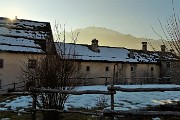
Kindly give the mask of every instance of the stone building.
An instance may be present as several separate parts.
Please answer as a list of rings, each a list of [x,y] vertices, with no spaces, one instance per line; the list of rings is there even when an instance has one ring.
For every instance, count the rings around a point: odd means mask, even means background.
[[[50,23],[46,22],[33,21],[29,20],[21,19],[17,19],[17,18],[13,20],[7,18],[1,17],[0,18],[0,88],[5,89],[12,88],[15,84],[12,83],[20,83],[21,81],[19,80],[21,73],[21,69],[27,64],[29,69],[30,69],[34,68],[37,64],[37,60],[45,56],[46,53],[49,48],[46,44],[53,40],[52,37],[52,33]]]
[[[169,80],[171,81],[166,80],[166,78],[167,74],[165,72],[164,63],[168,64],[168,63],[172,64],[177,58],[175,55],[169,52],[165,52],[163,48],[162,47],[162,51],[148,51],[147,48],[147,42],[142,42],[142,49],[140,50],[136,50],[119,47],[115,47],[101,46],[98,45],[98,40],[94,39],[93,39],[91,45],[87,45],[77,44],[66,43],[65,44],[66,45],[61,45],[63,50],[63,46],[65,46],[65,53],[69,55],[70,53],[71,55],[76,56],[76,60],[82,65],[82,74],[83,72],[86,79],[85,78],[85,83],[88,84],[105,84],[109,83],[120,84],[143,84],[166,83],[178,83],[171,79]],[[56,43],[57,44],[63,44],[65,43]],[[162,58],[166,58],[167,59],[162,59]],[[171,78],[170,75],[169,78]]]
[[[172,83],[179,84],[179,64],[178,57],[171,53],[165,51],[165,46],[162,46],[161,51],[147,51],[147,42],[142,42],[142,50],[137,50],[118,47],[100,46],[98,39],[93,39],[91,45],[76,44],[68,43],[55,43],[56,49],[57,51],[60,50],[66,54],[71,55],[76,58],[76,61],[82,66],[81,71],[83,74],[83,84],[87,85],[96,84],[141,84],[164,83]],[[14,84],[12,83],[16,83],[23,82],[19,80],[21,74],[21,70],[26,63],[29,69],[33,68],[37,65],[37,61],[42,58],[46,56],[47,52],[54,53],[54,49],[52,49],[54,46],[52,33],[50,23],[46,22],[33,21],[31,20],[17,19],[11,20],[7,18],[0,17],[0,90],[6,86],[8,90],[8,88],[12,88]]]
[[[171,83],[180,84],[180,73],[179,75],[180,71],[180,63],[179,59],[180,61],[179,57],[174,54],[171,53],[173,52],[168,52],[166,51],[166,47],[165,45],[161,45],[161,51],[163,51],[159,54],[160,56],[159,61],[161,64],[160,63],[161,67],[160,65],[161,71],[160,75],[161,77],[161,83]],[[174,59],[169,59],[170,57]]]

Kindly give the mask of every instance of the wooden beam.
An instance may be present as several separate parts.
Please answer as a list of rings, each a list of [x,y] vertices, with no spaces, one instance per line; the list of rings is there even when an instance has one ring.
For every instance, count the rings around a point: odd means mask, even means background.
[[[31,111],[39,111],[52,112],[65,113],[77,113],[87,115],[91,115],[100,116],[104,115],[100,112],[87,112],[79,111],[65,110],[51,109],[34,109]]]
[[[145,116],[180,116],[180,111],[139,111],[133,110],[129,111],[115,110],[103,110],[102,113],[103,111],[103,115],[107,116],[116,115],[130,115],[128,116],[132,115]]]
[[[114,91],[108,91],[94,90],[89,90],[77,91],[65,90],[55,89],[51,89],[37,88],[30,88],[31,93],[32,92],[39,93],[55,93],[70,94],[75,95],[90,94],[106,94],[104,95],[116,94],[116,92]]]
[[[11,110],[0,110],[0,113],[5,112],[5,113],[8,112],[15,113],[28,114],[32,114],[29,109],[29,111],[23,111]]]
[[[35,95],[37,93],[27,92],[9,92],[2,94],[3,96],[16,95],[21,95],[25,96],[30,95]]]
[[[180,91],[180,87],[170,88],[125,88],[118,86],[108,86],[107,90],[108,88],[108,90],[112,90],[126,92],[153,92],[158,91],[162,92],[167,91]]]

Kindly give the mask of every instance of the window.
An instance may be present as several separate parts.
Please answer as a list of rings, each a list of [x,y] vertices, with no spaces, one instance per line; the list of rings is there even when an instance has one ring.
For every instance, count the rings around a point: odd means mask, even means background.
[[[134,71],[134,67],[131,67],[131,71]]]
[[[109,67],[106,67],[105,71],[109,71]]]
[[[33,69],[36,68],[37,64],[37,60],[35,59],[29,59],[28,62],[28,67],[29,69]]]
[[[155,68],[151,67],[151,71],[154,71],[154,69]]]
[[[170,62],[166,62],[166,69],[169,69],[171,66]]]
[[[4,62],[3,59],[0,59],[0,68],[4,68],[3,67]]]
[[[90,71],[90,67],[88,66],[86,66],[86,71]]]

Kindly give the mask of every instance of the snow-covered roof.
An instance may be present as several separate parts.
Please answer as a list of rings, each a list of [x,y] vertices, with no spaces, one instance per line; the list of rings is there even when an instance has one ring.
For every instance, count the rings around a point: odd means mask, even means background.
[[[32,20],[16,19],[12,20],[7,18],[1,17],[0,18],[0,51],[20,52],[27,52],[40,53],[44,53],[45,51],[46,39],[51,38],[52,40],[52,33],[50,25],[50,23],[46,22],[30,21]]]
[[[112,47],[102,46],[98,46],[99,52],[95,52],[90,49],[90,45],[75,44],[69,43],[56,43],[56,47],[57,51],[59,51],[63,52],[64,50],[64,45],[65,47],[65,54],[76,56],[76,59],[80,60],[89,61],[98,61],[117,62],[128,62],[135,63],[139,62],[144,63],[157,63],[162,57],[170,60],[177,59],[172,55],[174,54],[169,54],[169,53],[164,55],[159,52],[153,52],[147,51],[145,52],[141,50],[136,50],[124,48],[118,47]]]

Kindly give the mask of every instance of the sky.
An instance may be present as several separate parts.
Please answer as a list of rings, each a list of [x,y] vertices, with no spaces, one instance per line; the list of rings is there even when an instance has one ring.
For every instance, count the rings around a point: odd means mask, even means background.
[[[161,32],[160,25],[158,20],[159,18],[164,26],[167,18],[173,13],[172,10],[173,6],[178,13],[180,13],[180,0],[174,0],[174,5],[172,4],[172,0],[0,0],[1,7],[0,8],[0,16],[2,17],[15,18],[16,15],[20,19],[27,19],[39,21],[45,21],[51,23],[52,28],[54,28],[55,21],[62,25],[66,24],[66,31],[74,30],[80,28],[85,28],[91,26],[103,27],[117,31],[121,33],[127,34],[131,34],[136,37],[144,37],[157,39],[158,38],[151,28],[151,25],[157,32]]]

